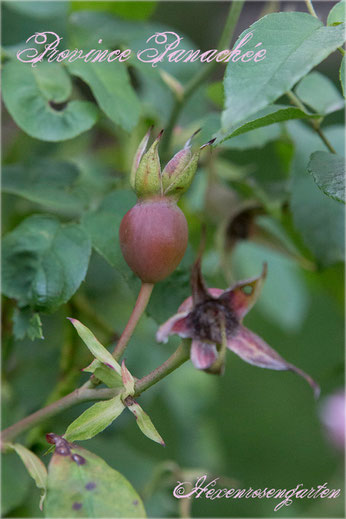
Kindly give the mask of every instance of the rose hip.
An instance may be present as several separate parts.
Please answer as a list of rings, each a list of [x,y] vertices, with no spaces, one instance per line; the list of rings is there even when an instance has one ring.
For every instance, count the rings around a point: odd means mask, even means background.
[[[143,282],[150,283],[155,283],[169,276],[179,264],[184,255],[188,241],[188,229],[186,219],[183,213],[175,203],[167,198],[157,197],[138,201],[132,209],[127,212],[122,220],[119,231],[120,245],[125,259],[128,265]]]

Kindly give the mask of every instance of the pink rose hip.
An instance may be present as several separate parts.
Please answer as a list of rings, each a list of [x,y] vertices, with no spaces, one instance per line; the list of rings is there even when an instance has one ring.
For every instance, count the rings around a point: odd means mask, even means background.
[[[122,220],[119,231],[120,243],[123,255],[128,265],[144,283],[155,283],[169,276],[179,264],[185,253],[188,241],[188,230],[186,218],[175,202],[166,198],[157,197],[152,199],[146,199],[138,202],[132,209],[127,212]]]

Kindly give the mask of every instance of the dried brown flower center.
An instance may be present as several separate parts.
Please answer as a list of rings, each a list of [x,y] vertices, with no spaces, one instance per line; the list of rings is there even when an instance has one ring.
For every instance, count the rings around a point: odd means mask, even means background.
[[[222,320],[225,324],[227,338],[233,337],[238,327],[239,323],[236,317],[229,307],[217,300],[208,300],[208,301],[197,304],[189,316],[189,325],[194,329],[194,336],[202,340],[207,340],[218,344],[222,343],[221,332]]]

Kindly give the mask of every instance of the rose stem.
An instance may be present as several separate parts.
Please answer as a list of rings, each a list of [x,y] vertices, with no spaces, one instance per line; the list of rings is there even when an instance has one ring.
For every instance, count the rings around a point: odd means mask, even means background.
[[[311,0],[305,0],[305,3],[310,14],[316,18],[318,18],[318,17],[314,8],[312,4]],[[345,51],[342,47],[338,47],[338,49],[337,49],[343,56],[345,55]]]
[[[319,125],[319,124],[320,123],[315,120],[308,120],[310,124],[314,130],[319,136],[331,153],[336,154],[336,151],[327,138],[324,134]],[[287,91],[286,94],[290,100],[292,104],[293,104],[303,111],[306,112],[306,108],[305,107],[298,98],[292,91]]]
[[[154,287],[154,284],[142,282],[141,288],[136,301],[135,305],[133,309],[130,317],[115,347],[113,352],[113,356],[118,360],[122,356],[137,324],[139,320],[146,308],[150,298],[152,291]]]
[[[104,400],[112,398],[121,393],[121,388],[116,388],[112,389],[106,388],[97,388],[91,389],[93,383],[89,380],[82,386],[64,397],[49,405],[37,411],[4,430],[1,434],[1,448],[4,448],[4,443],[12,440],[17,436],[41,422],[56,415],[65,410],[79,403],[97,400]],[[171,356],[163,364],[141,379],[136,382],[135,391],[135,396],[138,396],[147,389],[161,380],[183,364],[189,357],[189,350],[188,343],[184,341]]]

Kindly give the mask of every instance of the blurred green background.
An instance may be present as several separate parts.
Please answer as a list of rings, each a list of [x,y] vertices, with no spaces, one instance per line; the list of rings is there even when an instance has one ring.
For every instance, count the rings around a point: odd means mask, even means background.
[[[267,261],[269,274],[262,296],[245,321],[245,325],[260,335],[286,359],[311,374],[322,386],[321,400],[316,403],[308,384],[291,373],[263,370],[246,364],[229,352],[224,376],[217,377],[198,372],[188,363],[142,396],[140,400],[166,442],[165,450],[141,435],[130,413],[124,414],[103,433],[82,445],[103,458],[127,478],[142,496],[149,517],[176,517],[185,512],[172,494],[176,481],[207,473],[220,479],[220,487],[251,488],[293,488],[300,482],[306,489],[327,482],[329,488],[344,488],[344,455],[330,440],[320,421],[321,401],[344,385],[343,264],[335,264],[327,268],[304,269],[291,255],[245,240],[233,250],[230,264],[233,279],[252,277],[260,272],[263,261]],[[89,363],[90,357],[65,318],[71,316],[81,319],[107,345],[113,344],[122,330],[134,303],[138,284],[130,285],[94,250],[86,280],[71,301],[51,315],[42,315],[44,340],[14,340],[10,330],[14,300],[3,300],[3,427],[11,424],[45,404],[57,392],[63,394],[87,378],[79,371]],[[233,187],[244,173],[262,178],[261,189],[281,201],[282,187],[273,176],[273,163],[286,183],[292,164],[293,146],[281,133],[257,148],[243,143],[238,149],[225,151],[217,173],[217,189],[207,182],[207,164],[203,164],[188,194],[182,199],[181,206],[188,218],[191,244],[177,277],[156,286],[147,315],[143,317],[126,352],[126,363],[137,377],[143,376],[169,356],[179,341],[173,337],[167,345],[157,344],[154,338],[157,328],[189,293],[188,273],[199,243],[201,222],[206,221],[208,228],[208,244],[202,269],[210,286],[226,287],[226,277],[220,266],[219,227],[232,210],[229,196],[235,191],[247,198],[246,191]],[[94,208],[113,187],[127,187],[127,173],[133,151],[149,123],[154,122],[158,128],[166,124],[172,99],[163,85],[155,90],[151,76],[136,78],[136,72],[130,71],[135,85],[141,83],[140,98],[145,108],[141,124],[129,136],[104,117],[93,129],[72,140],[59,143],[46,143],[30,137],[18,128],[4,108],[2,124],[3,162],[7,164],[44,158],[73,160],[84,172],[80,190],[94,190],[90,205]],[[64,49],[78,32],[78,14],[80,10],[92,10],[91,19],[103,12],[125,26],[136,20],[148,34],[152,34],[149,24],[163,23],[192,40],[194,48],[211,49],[217,44],[229,2],[2,2],[2,44],[9,54],[24,45],[26,38],[38,30],[53,30],[66,37]],[[275,501],[270,499],[236,500],[192,500],[191,515],[198,517],[344,517],[344,494],[340,498],[320,500],[300,499],[274,513]],[[38,507],[39,494],[14,453],[3,456],[2,471],[4,517],[41,517]],[[65,412],[20,438],[40,456],[47,449],[43,434],[51,431],[60,434],[88,405],[82,405]],[[47,207],[10,194],[3,194],[3,233],[10,231],[27,215],[48,211]],[[233,39],[266,12],[290,10],[306,11],[304,2],[246,2]],[[192,97],[178,123],[193,130],[206,113],[211,116],[220,108],[202,91]],[[335,53],[317,68],[337,83],[340,57]],[[316,2],[316,10],[323,22],[334,2]],[[343,111],[327,117],[326,126],[343,124]],[[98,25],[98,33],[87,32],[88,48],[102,35],[102,26]],[[72,218],[71,213],[48,208],[64,221]],[[215,68],[212,81],[221,80],[224,68]],[[186,69],[179,72],[182,83],[191,72]],[[81,88],[84,99],[92,99],[91,91]],[[301,125],[303,142],[308,127]],[[201,139],[210,137],[207,125]]]

